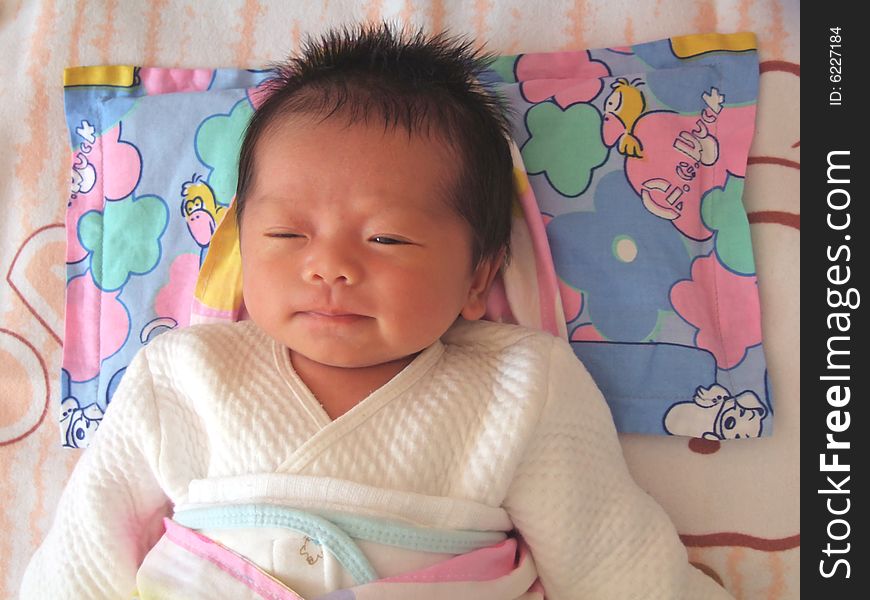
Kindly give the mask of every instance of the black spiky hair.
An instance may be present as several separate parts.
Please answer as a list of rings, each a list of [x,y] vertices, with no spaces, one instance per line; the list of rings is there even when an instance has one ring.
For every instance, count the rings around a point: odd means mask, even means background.
[[[501,251],[509,252],[512,203],[515,195],[509,141],[510,125],[506,103],[480,77],[492,62],[494,56],[474,49],[474,41],[443,32],[429,36],[421,30],[412,33],[386,23],[338,27],[317,38],[308,37],[299,54],[271,67],[275,74],[257,90],[266,97],[249,123],[240,152],[236,203],[240,225],[247,195],[254,183],[256,144],[261,137],[294,115],[305,114],[326,119],[341,118],[349,125],[380,119],[386,129],[403,129],[410,135],[435,136],[459,153],[461,165],[448,195],[451,205],[469,223],[474,233],[472,265],[486,258],[496,258]]]

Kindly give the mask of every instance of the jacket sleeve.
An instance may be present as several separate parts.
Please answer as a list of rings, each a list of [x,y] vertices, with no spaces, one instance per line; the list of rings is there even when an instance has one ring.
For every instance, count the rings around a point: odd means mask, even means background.
[[[508,490],[504,506],[531,551],[548,600],[621,600],[626,599],[697,600],[733,598],[718,583],[688,563],[687,553],[665,511],[630,477],[617,436],[611,413],[594,381],[565,341],[554,340],[547,396],[539,421]]]
[[[160,443],[160,425],[155,403],[151,372],[143,349],[134,359],[128,368],[89,447],[83,452],[61,496],[54,521],[45,539],[32,558],[25,572],[21,590],[22,599],[105,598],[130,598],[134,591],[137,571],[146,554],[162,533],[162,519],[166,514],[170,504],[159,483],[157,473]]]

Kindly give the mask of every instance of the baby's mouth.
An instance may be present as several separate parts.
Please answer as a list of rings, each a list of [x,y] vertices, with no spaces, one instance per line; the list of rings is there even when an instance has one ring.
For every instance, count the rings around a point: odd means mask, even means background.
[[[348,324],[368,318],[367,316],[345,311],[317,310],[302,311],[297,314],[317,322],[343,324]]]

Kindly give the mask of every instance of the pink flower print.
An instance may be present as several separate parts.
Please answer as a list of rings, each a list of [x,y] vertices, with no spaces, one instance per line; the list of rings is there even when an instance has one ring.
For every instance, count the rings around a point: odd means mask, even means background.
[[[675,310],[684,320],[698,329],[694,345],[709,351],[715,356],[718,366],[723,369],[730,369],[742,362],[748,348],[761,343],[760,307],[756,277],[738,275],[724,268],[713,254],[697,258],[692,264],[691,279],[677,282],[671,290],[670,299]]]
[[[118,297],[120,291],[105,292],[95,285],[90,272],[70,279],[67,288],[67,305],[65,327],[65,343],[63,349],[63,366],[72,381],[87,381],[99,375],[101,362],[116,353],[123,345],[129,335],[130,319],[127,309]]]
[[[686,115],[665,111],[657,111],[643,114],[635,123],[633,135],[643,145],[643,157],[628,157],[625,163],[625,174],[642,201],[645,208],[658,217],[668,220],[685,236],[698,241],[709,239],[712,234],[701,218],[701,200],[708,191],[716,187],[723,188],[729,175],[745,177],[746,159],[753,130],[755,106],[725,108],[720,111],[715,122],[708,127],[698,115]],[[702,140],[696,139],[703,131]]]
[[[592,323],[578,326],[572,332],[570,336],[570,341],[575,342],[603,342],[607,341]]]
[[[155,313],[163,317],[169,317],[176,321],[179,327],[185,327],[189,325],[191,308],[201,260],[197,254],[184,253],[175,258],[170,266],[169,281],[157,294],[154,305]]]
[[[141,174],[141,159],[138,149],[128,142],[121,140],[121,125],[119,124],[97,137],[94,145],[85,145],[72,155],[72,186],[66,214],[67,246],[67,263],[74,263],[83,259],[89,253],[82,246],[78,236],[78,221],[86,213],[94,210],[101,211],[106,200],[113,201],[125,198],[135,189]],[[110,176],[106,177],[102,170],[104,165]]]
[[[572,104],[591,101],[599,94],[603,86],[601,78],[611,75],[605,63],[591,59],[587,51],[570,52],[538,53],[523,55],[519,58],[516,68],[517,77],[520,82],[523,96],[530,102],[536,103],[554,97],[556,103],[563,109]]]
[[[141,67],[139,71],[139,78],[148,95],[156,95],[172,93],[204,91],[208,89],[213,79],[215,71],[213,69],[157,68]]]
[[[570,323],[578,318],[582,311],[583,303],[583,298],[581,293],[566,283],[560,278],[558,281],[558,286],[563,306],[566,322]]]

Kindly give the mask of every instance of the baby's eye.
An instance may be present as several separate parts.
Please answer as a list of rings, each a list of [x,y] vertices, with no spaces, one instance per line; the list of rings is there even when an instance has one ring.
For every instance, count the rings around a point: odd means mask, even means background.
[[[388,236],[379,235],[371,238],[371,240],[379,244],[389,245],[400,244],[404,244],[407,242]]]
[[[280,238],[290,239],[295,238],[299,238],[304,237],[300,234],[289,232],[271,232],[266,234],[267,237]]]

